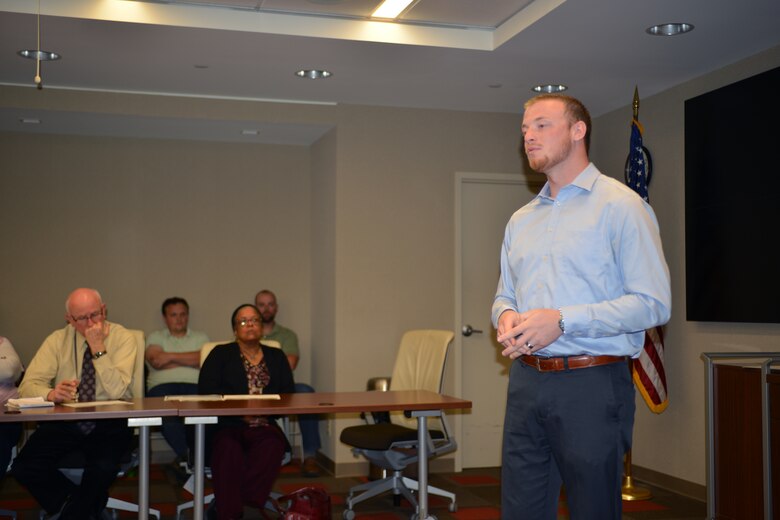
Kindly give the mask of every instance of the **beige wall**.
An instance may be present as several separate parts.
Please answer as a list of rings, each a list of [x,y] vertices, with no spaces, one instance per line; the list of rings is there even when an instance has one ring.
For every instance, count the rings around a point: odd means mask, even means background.
[[[171,141],[7,134],[0,136],[0,155],[3,159],[0,181],[0,233],[4,244],[0,267],[3,273],[0,303],[0,330],[13,341],[25,362],[30,359],[48,332],[63,325],[64,299],[77,286],[97,287],[102,293],[112,320],[148,332],[162,327],[159,306],[165,297],[178,294],[190,300],[191,326],[218,340],[233,337],[228,318],[237,304],[252,300],[256,290],[266,286],[279,291],[280,319],[297,323],[304,344],[309,346],[309,301],[294,295],[308,293],[311,282],[309,151],[306,147],[249,145]],[[306,355],[301,370],[308,375],[310,356]]]
[[[698,484],[705,484],[705,397],[703,352],[780,352],[778,340],[780,325],[688,322],[685,317],[684,120],[684,104],[685,100],[775,67],[780,66],[780,46],[752,58],[641,101],[640,118],[644,128],[644,142],[653,156],[654,174],[650,187],[650,201],[658,217],[666,256],[672,276],[673,292],[673,311],[671,320],[666,328],[665,351],[670,404],[664,413],[655,416],[638,398],[633,454],[633,464]],[[605,171],[621,178],[628,147],[631,106],[603,116],[594,121],[593,159]],[[752,182],[760,189],[759,175],[776,175],[780,172],[751,172],[749,162],[750,155],[767,151],[745,150],[744,182]],[[739,114],[723,114],[723,118],[734,120],[734,131],[751,131],[740,125]],[[749,255],[749,244],[744,245]]]

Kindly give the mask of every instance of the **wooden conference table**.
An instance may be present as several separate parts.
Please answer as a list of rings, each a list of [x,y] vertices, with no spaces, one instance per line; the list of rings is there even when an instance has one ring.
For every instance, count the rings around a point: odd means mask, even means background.
[[[138,502],[139,508],[138,518],[147,520],[149,511],[149,466],[150,454],[149,431],[151,426],[158,426],[162,424],[162,417],[178,416],[179,403],[166,401],[162,398],[145,398],[139,400],[129,401],[125,404],[106,404],[94,406],[72,407],[60,405],[44,408],[29,408],[17,411],[5,410],[0,415],[0,422],[53,421],[64,421],[112,419],[127,419],[129,427],[139,427],[139,434]]]
[[[183,401],[166,401],[162,398],[146,398],[123,405],[109,405],[75,408],[58,405],[50,408],[25,409],[20,412],[0,414],[0,422],[109,419],[114,418],[127,418],[129,427],[139,427],[139,519],[147,519],[149,507],[148,495],[149,461],[149,426],[161,425],[162,417],[179,416],[184,418],[185,423],[195,425],[195,457],[194,520],[203,520],[205,425],[216,423],[219,416],[327,414],[406,410],[418,420],[419,459],[418,466],[418,479],[419,483],[417,520],[429,520],[427,489],[428,472],[427,447],[427,418],[440,415],[442,410],[472,408],[470,401],[421,390],[414,391],[310,393],[284,394],[277,400]]]

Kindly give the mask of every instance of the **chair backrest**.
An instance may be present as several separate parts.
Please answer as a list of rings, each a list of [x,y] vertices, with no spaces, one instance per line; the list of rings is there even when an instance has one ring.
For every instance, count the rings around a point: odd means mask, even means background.
[[[453,331],[435,330],[413,330],[407,332],[403,335],[395,363],[390,383],[390,390],[427,390],[440,393],[441,391],[448,350],[454,336]],[[394,423],[416,428],[416,420],[404,418],[402,413],[391,413],[391,419]]]
[[[230,341],[218,341],[214,342],[209,342],[205,343],[201,346],[200,355],[200,365],[202,366],[211,351],[216,346],[222,344],[230,343]],[[273,348],[277,348],[281,349],[281,343],[275,340],[268,340],[264,339],[259,342],[262,344]]]
[[[145,339],[143,331],[139,330],[127,329],[135,339],[137,351],[133,374],[131,384],[132,399],[143,398],[145,394],[144,388],[145,388],[144,372],[145,362]]]

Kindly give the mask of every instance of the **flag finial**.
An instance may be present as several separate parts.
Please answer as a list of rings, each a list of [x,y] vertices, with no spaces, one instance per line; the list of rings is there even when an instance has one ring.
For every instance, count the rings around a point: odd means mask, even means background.
[[[638,92],[638,88],[636,85],[635,88],[633,99],[633,118],[637,120],[639,119],[639,110],[640,102]]]

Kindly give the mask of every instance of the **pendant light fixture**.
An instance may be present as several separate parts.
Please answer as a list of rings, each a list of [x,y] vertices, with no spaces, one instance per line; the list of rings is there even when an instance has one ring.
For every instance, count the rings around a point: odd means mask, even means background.
[[[40,91],[43,87],[42,77],[41,74],[41,61],[52,61],[60,59],[60,55],[54,52],[48,51],[42,51],[40,43],[41,39],[40,22],[40,0],[38,0],[37,25],[37,46],[35,50],[27,49],[18,51],[18,54],[24,58],[36,60],[36,74],[34,80],[35,84]]]

